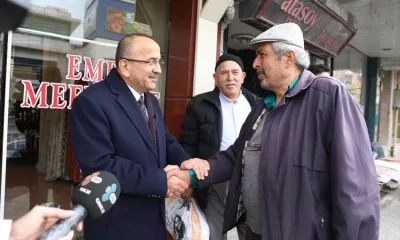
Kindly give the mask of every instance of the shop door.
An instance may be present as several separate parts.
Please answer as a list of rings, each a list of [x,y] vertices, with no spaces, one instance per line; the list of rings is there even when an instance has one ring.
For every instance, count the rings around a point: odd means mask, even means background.
[[[3,206],[4,204],[5,186],[3,177],[5,177],[4,173],[5,172],[5,167],[3,167],[3,157],[6,153],[6,149],[3,154],[3,149],[5,149],[7,145],[3,138],[4,134],[4,122],[5,118],[4,114],[5,104],[5,86],[6,72],[5,70],[7,65],[6,61],[7,57],[7,41],[3,40],[7,38],[7,34],[0,33],[0,127],[1,125],[0,138],[1,143],[0,146],[0,219],[2,219],[4,214],[4,210]]]
[[[6,144],[3,143],[2,170],[4,174],[2,181],[2,202],[1,211],[6,219],[16,219],[25,214],[38,203],[54,202],[64,208],[70,208],[70,196],[73,185],[80,181],[80,170],[72,150],[68,118],[73,98],[86,88],[103,80],[115,64],[114,58],[118,41],[124,36],[131,33],[142,33],[150,35],[159,43],[162,55],[166,57],[168,28],[166,26],[169,7],[169,0],[95,0],[82,1],[78,0],[60,1],[33,0],[31,12],[19,29],[13,32],[7,46],[8,70],[6,78],[3,71],[1,96],[6,105],[1,114],[7,116],[8,123],[4,124]],[[164,101],[165,73],[160,79],[157,91],[162,106]],[[8,90],[3,89],[4,82],[8,83]],[[166,64],[162,69],[166,72]]]

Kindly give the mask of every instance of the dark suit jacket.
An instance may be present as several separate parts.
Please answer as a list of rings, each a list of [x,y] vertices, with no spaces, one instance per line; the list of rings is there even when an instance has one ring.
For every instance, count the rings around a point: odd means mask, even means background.
[[[138,239],[155,240],[166,239],[165,216],[165,196],[167,192],[167,182],[166,175],[163,169],[166,165],[180,165],[182,161],[190,158],[169,132],[162,118],[162,113],[157,100],[154,96],[148,94],[154,113],[148,117],[154,119],[157,141],[157,145],[152,137],[148,126],[132,93],[114,68],[104,81],[94,84],[79,95],[74,101],[71,114],[71,131],[73,148],[84,176],[100,170],[108,171],[114,174],[120,182],[122,191],[118,200],[111,210],[99,218],[94,220],[87,218],[84,223],[84,230],[85,240],[112,239],[125,240]]]

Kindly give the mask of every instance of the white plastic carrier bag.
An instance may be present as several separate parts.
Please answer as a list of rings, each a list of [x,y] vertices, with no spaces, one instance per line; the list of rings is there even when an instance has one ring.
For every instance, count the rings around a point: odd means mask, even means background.
[[[179,198],[166,198],[166,226],[168,231],[172,236],[174,240],[209,240],[210,232],[206,219],[203,213],[196,202],[193,198],[185,199]]]

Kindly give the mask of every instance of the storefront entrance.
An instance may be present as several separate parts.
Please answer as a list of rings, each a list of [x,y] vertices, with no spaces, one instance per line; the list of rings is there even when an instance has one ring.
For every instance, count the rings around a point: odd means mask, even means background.
[[[87,87],[101,81],[115,65],[114,59],[117,42],[126,34],[139,32],[149,34],[160,44],[162,56],[167,56],[168,43],[169,1],[149,0],[113,0],[65,1],[33,0],[29,16],[17,31],[7,34],[5,39],[0,38],[1,86],[0,94],[1,102],[1,117],[4,128],[2,135],[2,172],[0,212],[5,219],[16,219],[23,215],[36,205],[48,202],[54,202],[64,208],[70,208],[70,194],[74,184],[80,181],[80,171],[72,150],[68,122],[69,111],[74,98]],[[163,109],[165,99],[166,65],[164,65],[155,93]]]
[[[261,1],[255,0],[245,0],[238,2],[235,6],[235,16],[232,22],[225,31],[227,52],[240,56],[244,62],[246,74],[246,78],[243,86],[259,95],[263,93],[252,65],[256,53],[248,48],[248,44],[250,40],[269,28],[277,24],[288,22],[295,22],[302,28],[304,36],[306,50],[310,53],[311,60],[311,64],[324,64],[332,69],[331,74],[333,76],[333,68],[332,59],[340,55],[355,34],[356,29],[322,3],[318,1],[304,0],[295,1],[277,0],[273,1],[265,0]]]

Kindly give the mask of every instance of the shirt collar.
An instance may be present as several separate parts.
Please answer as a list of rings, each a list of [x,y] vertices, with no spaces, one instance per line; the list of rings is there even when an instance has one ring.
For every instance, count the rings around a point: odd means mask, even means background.
[[[265,104],[267,109],[273,108],[276,107],[276,96],[275,94],[271,92],[272,93],[268,95],[264,98],[264,102]],[[289,93],[294,87],[297,83],[299,79],[299,76],[298,76],[289,84],[288,89],[288,90],[285,95]]]
[[[136,100],[137,101],[139,101],[140,97],[145,95],[142,93],[143,94],[139,94],[138,92],[128,85],[129,88]]]
[[[227,98],[220,90],[219,92],[219,96],[220,100],[222,100],[226,102],[232,103],[232,101]],[[242,90],[240,89],[239,97],[236,99],[235,103],[239,102],[239,101],[242,96]]]

